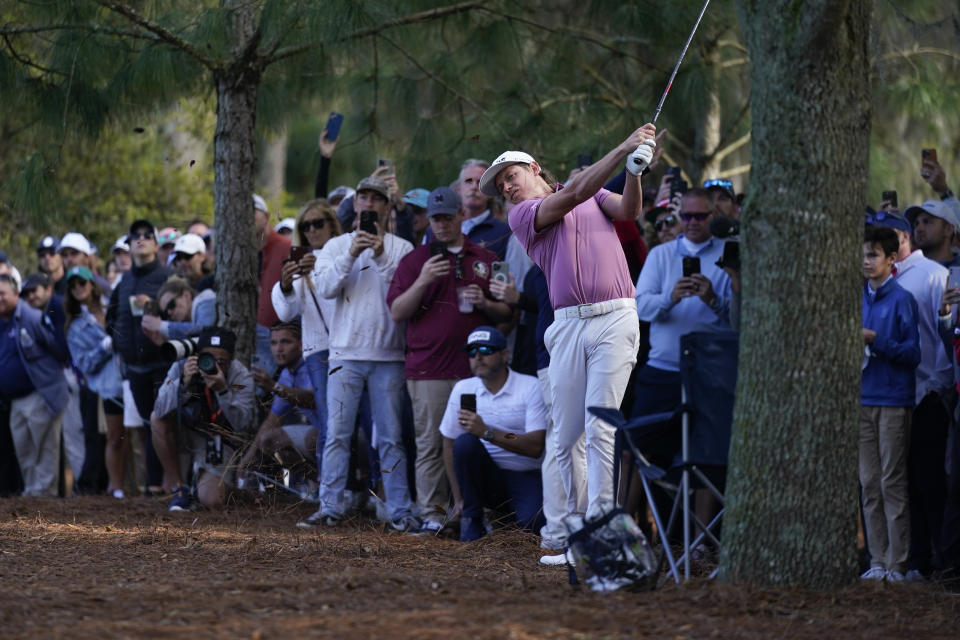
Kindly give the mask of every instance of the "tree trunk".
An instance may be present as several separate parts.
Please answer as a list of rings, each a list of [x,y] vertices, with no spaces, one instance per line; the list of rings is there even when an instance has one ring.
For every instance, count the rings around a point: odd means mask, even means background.
[[[229,328],[237,334],[236,357],[247,366],[254,350],[258,292],[258,243],[255,233],[252,197],[255,162],[255,128],[256,100],[262,72],[255,55],[253,6],[248,4],[232,7],[231,22],[234,59],[229,67],[213,72],[217,95],[217,121],[214,139],[214,190],[216,281],[218,288],[218,324]]]
[[[866,0],[738,0],[738,13],[751,60],[752,164],[749,199],[744,214],[743,303],[740,365],[720,566],[722,579],[765,585],[785,585],[831,590],[849,583],[856,578],[857,478],[860,361],[863,353],[860,319],[863,206],[867,174],[870,118],[868,48],[871,3]]]

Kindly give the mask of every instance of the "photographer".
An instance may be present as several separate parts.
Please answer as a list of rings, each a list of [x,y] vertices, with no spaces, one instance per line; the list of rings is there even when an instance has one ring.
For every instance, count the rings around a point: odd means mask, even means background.
[[[198,338],[197,353],[173,364],[159,390],[151,420],[155,448],[163,468],[163,489],[176,493],[169,507],[171,511],[191,510],[193,500],[188,487],[184,487],[178,448],[188,454],[193,468],[197,470],[195,482],[197,498],[202,505],[210,508],[225,504],[228,484],[233,484],[236,451],[241,443],[238,434],[253,423],[255,402],[253,379],[247,368],[233,358],[236,336],[224,327],[205,327]]]

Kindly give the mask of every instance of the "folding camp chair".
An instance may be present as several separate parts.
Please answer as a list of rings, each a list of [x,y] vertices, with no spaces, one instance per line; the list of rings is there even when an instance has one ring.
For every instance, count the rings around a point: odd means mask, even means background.
[[[716,534],[723,512],[724,499],[721,491],[704,471],[703,466],[725,468],[727,464],[737,375],[738,337],[735,333],[714,333],[696,332],[682,336],[680,340],[682,403],[673,411],[641,416],[627,421],[617,409],[589,407],[592,414],[622,430],[627,444],[632,451],[661,542],[661,562],[665,559],[675,582],[680,582],[678,567],[682,563],[684,579],[689,579],[691,550],[708,539],[719,548],[719,541]],[[701,522],[691,510],[692,480],[708,489],[721,504],[720,512],[708,523]],[[667,538],[680,513],[683,519],[683,553],[675,559]],[[654,499],[652,486],[660,487],[672,498],[671,511],[665,523]],[[672,458],[667,464],[656,464],[650,452],[654,450],[662,456],[665,444]],[[691,540],[691,524],[697,525],[697,536]],[[676,434],[678,422],[680,434]]]

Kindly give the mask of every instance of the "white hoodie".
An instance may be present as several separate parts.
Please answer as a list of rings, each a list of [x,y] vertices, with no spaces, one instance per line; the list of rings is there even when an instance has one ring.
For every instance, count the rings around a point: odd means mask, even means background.
[[[318,256],[313,275],[317,295],[337,300],[333,320],[329,323],[330,360],[387,361],[404,361],[405,339],[405,323],[398,325],[393,321],[386,303],[386,296],[394,273],[401,259],[414,248],[409,242],[389,233],[384,236],[384,249],[379,257],[374,257],[372,249],[366,249],[356,258],[350,255],[349,250],[354,238],[355,232],[334,237],[326,243]]]
[[[292,284],[293,289],[289,295],[282,293],[279,280],[271,290],[271,298],[275,312],[281,321],[288,322],[301,315],[303,357],[329,349],[329,329],[334,317],[336,302],[315,292],[316,302],[309,289],[305,285],[307,281],[302,278],[296,278]],[[313,252],[318,258],[322,250],[314,250]]]

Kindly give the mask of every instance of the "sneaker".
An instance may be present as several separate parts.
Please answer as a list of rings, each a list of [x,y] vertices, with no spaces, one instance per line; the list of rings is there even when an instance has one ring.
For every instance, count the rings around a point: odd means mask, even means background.
[[[887,574],[886,570],[883,567],[875,566],[869,569],[860,576],[860,580],[883,580]]]
[[[407,515],[394,519],[390,520],[388,524],[390,528],[401,533],[414,532],[419,532],[422,525],[419,519],[411,515]]]
[[[546,566],[564,566],[569,564],[573,565],[573,558],[571,553],[568,549],[565,553],[554,555],[545,555],[540,557],[539,564]]]
[[[443,527],[441,523],[434,520],[427,519],[422,521],[420,528],[415,533],[423,535],[438,535]]]
[[[124,499],[125,497],[125,492],[121,489],[116,489],[118,490],[114,490],[111,494],[113,498],[118,499]]]
[[[311,530],[324,527],[332,527],[340,524],[342,518],[323,513],[322,510],[319,510],[305,519],[297,522],[296,527]]]
[[[194,500],[190,493],[190,488],[182,486],[174,490],[173,497],[169,503],[168,510],[172,512],[181,512],[192,511],[195,506]]]
[[[462,517],[460,527],[460,542],[466,542],[473,541],[482,537],[489,532],[483,517]]]
[[[894,570],[888,570],[885,575],[885,580],[888,582],[902,582],[906,581],[906,576],[902,572]]]
[[[929,581],[928,578],[923,575],[923,573],[916,569],[911,569],[906,572],[905,576],[906,582],[917,583],[925,583]]]

